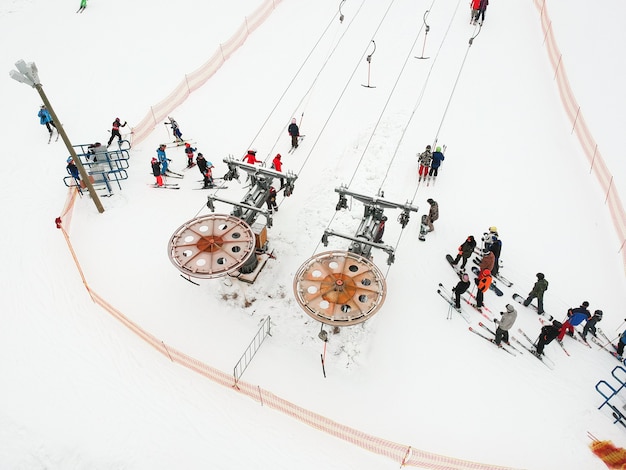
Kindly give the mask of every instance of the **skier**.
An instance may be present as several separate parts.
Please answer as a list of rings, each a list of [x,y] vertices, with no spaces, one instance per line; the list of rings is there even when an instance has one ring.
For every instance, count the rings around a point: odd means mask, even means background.
[[[80,6],[78,10],[78,12],[82,12],[86,8],[87,4],[87,0],[81,0]]]
[[[545,278],[544,273],[536,273],[537,280],[535,283],[533,288],[526,299],[523,303],[524,306],[528,307],[534,298],[537,298],[538,304],[538,314],[540,315],[544,313],[543,302],[543,297],[544,293],[548,288],[548,282]]]
[[[626,345],[626,331],[624,331],[621,335],[617,348],[617,359],[621,361],[623,360],[623,354],[624,348]]]
[[[488,250],[494,254],[495,258],[494,262],[494,266],[492,270],[492,274],[497,275],[499,268],[499,261],[502,247],[502,243],[496,232],[492,237],[492,242],[489,247]]]
[[[152,172],[156,179],[156,186],[161,187],[163,186],[163,181],[161,173],[161,165],[159,161],[156,157],[152,157],[151,162]]]
[[[203,173],[203,188],[206,189],[213,187],[214,187],[214,182],[212,174],[212,168],[214,168],[212,162],[208,161],[206,161],[206,167],[204,172]]]
[[[596,310],[593,315],[586,323],[583,330],[582,337],[585,342],[588,333],[590,332],[596,338],[596,324],[602,320],[603,314],[602,310]]]
[[[461,267],[462,271],[465,268],[467,261],[472,255],[476,246],[476,242],[473,236],[471,235],[458,247],[458,254],[451,264],[456,265],[462,259]]]
[[[186,143],[185,146],[185,152],[187,156],[188,160],[188,164],[187,167],[189,168],[193,166],[194,164],[193,160],[194,154],[194,153],[197,149],[191,147],[190,143]]]
[[[468,274],[464,273],[461,278],[461,279],[457,284],[452,290],[455,295],[455,309],[460,311],[461,307],[460,303],[461,295],[470,287],[471,283],[470,283]]]
[[[199,170],[203,176],[206,171],[207,165],[207,161],[204,157],[202,153],[199,152],[197,155],[196,162],[197,165]]]
[[[171,126],[173,135],[175,139],[174,142],[177,142],[182,143],[183,141],[182,136],[182,132],[181,132],[178,124],[172,117],[168,116],[169,123],[165,123],[165,124],[169,124]]]
[[[378,225],[375,230],[375,234],[372,241],[375,243],[383,243],[382,237],[383,237],[386,222],[388,219],[387,217],[383,215],[380,220]]]
[[[107,144],[108,148],[111,144],[114,138],[117,137],[118,139],[118,145],[122,138],[119,129],[121,127],[125,127],[127,123],[126,121],[122,125],[119,117],[116,117],[112,125],[111,135]]]
[[[45,105],[41,105],[40,109],[38,113],[38,117],[40,118],[40,124],[45,125],[51,137],[53,133],[52,128],[53,127],[58,131],[54,122],[50,114]]]
[[[420,181],[427,176],[432,159],[431,146],[427,144],[425,151],[417,155],[418,156],[419,168],[418,173],[419,177],[419,181]]]
[[[478,21],[480,17],[479,25],[480,23],[481,27],[484,22],[485,18],[485,12],[487,7],[489,3],[489,0],[480,0],[479,9],[478,13],[476,16],[476,21]]]
[[[493,226],[488,228],[489,232],[484,233],[481,239],[483,243],[483,252],[485,253],[489,251],[489,249],[498,237],[498,232],[497,227]]]
[[[470,3],[472,11],[471,14],[471,18],[470,23],[474,25],[475,25],[479,15],[480,7],[481,0],[471,0],[471,3]]]
[[[536,350],[535,355],[539,357],[543,354],[544,347],[555,339],[558,335],[562,325],[558,320],[554,320],[551,325],[546,325],[542,327],[538,340],[536,344]]]
[[[296,149],[298,146],[298,142],[300,134],[299,133],[299,127],[296,122],[296,118],[292,118],[290,125],[288,127],[288,132],[291,137],[291,141],[292,149]]]
[[[261,163],[261,161],[256,159],[256,149],[250,149],[244,157],[245,162],[252,165],[255,163]]]
[[[166,150],[166,146],[165,144],[161,144],[159,148],[157,150],[157,157],[159,161],[161,168],[161,175],[165,175],[168,170],[168,164],[169,160],[166,155],[165,148]]]
[[[438,170],[442,162],[445,158],[441,150],[441,147],[437,146],[435,151],[432,155],[432,162],[431,162],[429,174],[428,173],[429,178],[436,178],[438,175]]]
[[[481,271],[479,275],[475,280],[475,284],[477,285],[476,304],[477,310],[482,313],[482,308],[483,304],[484,294],[489,288],[492,282],[492,278],[490,270],[486,269]]]
[[[282,158],[280,153],[278,153],[274,158],[272,162],[272,168],[278,172],[282,172],[282,163],[281,158]],[[283,189],[285,185],[284,180],[281,176],[280,181],[281,185],[279,190]]]
[[[509,342],[509,335],[508,331],[513,325],[516,319],[517,315],[515,308],[512,305],[508,304],[506,306],[506,312],[501,312],[501,318],[499,321],[497,318],[493,320],[498,326],[496,330],[495,337],[495,343],[498,347],[502,347],[500,342],[504,341],[508,346]]]
[[[68,157],[67,161],[67,165],[66,167],[67,171],[75,180],[77,185],[80,185],[80,178],[79,171],[72,157]]]
[[[567,331],[570,336],[574,336],[574,327],[590,319],[591,315],[587,308],[590,304],[586,301],[584,301],[579,308],[570,308],[567,313],[568,318],[562,326],[559,332],[558,341],[562,342],[562,341]]]
[[[274,211],[278,212],[278,207],[276,201],[277,192],[275,188],[272,186],[270,186],[266,202],[270,215]]]
[[[479,266],[479,270],[482,271],[485,269],[492,271],[494,267],[495,263],[495,255],[491,252],[489,252],[485,255],[484,255],[480,262]]]
[[[439,217],[438,203],[431,198],[426,201],[430,204],[430,209],[426,221],[429,232],[434,231],[433,221],[434,223]]]

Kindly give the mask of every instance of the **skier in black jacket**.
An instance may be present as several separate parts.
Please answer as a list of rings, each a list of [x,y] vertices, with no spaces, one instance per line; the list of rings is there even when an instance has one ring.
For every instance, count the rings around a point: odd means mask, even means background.
[[[546,325],[542,327],[536,347],[536,355],[540,357],[543,353],[544,347],[555,339],[558,335],[562,325],[558,320],[554,320],[552,325]]]

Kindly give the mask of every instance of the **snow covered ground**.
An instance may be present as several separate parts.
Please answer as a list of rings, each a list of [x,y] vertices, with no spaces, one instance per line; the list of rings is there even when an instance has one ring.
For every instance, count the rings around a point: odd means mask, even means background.
[[[617,240],[600,191],[563,112],[545,52],[538,13],[532,2],[491,2],[484,27],[470,48],[467,41],[475,34],[465,2],[351,1],[341,3],[343,24],[336,17],[339,2],[285,0],[209,82],[171,113],[221,175],[227,168],[221,159],[255,146],[263,159],[282,152],[285,168],[299,173],[293,196],[281,202],[268,236],[275,254],[253,286],[226,279],[201,282],[199,287],[183,281],[167,257],[167,241],[181,223],[208,212],[195,169],[186,173],[179,191],[153,190],[149,162],[159,144],[169,139],[164,125],[131,150],[130,178],[98,214],[88,197],[77,202],[69,235],[90,287],[136,323],[167,344],[229,373],[266,316],[272,316],[272,332],[243,376],[245,381],[347,426],[406,446],[471,461],[525,469],[606,468],[589,450],[588,432],[626,448],[623,429],[613,424],[593,386],[619,364],[605,352],[565,339],[570,358],[554,343],[545,350],[556,366],[553,372],[527,353],[513,358],[472,334],[458,314],[447,320],[447,304],[435,293],[439,282],[452,287],[456,277],[445,260],[470,233],[479,238],[489,225],[497,225],[503,241],[503,274],[516,284],[500,298],[488,292],[485,302],[497,315],[516,292],[526,295],[540,270],[550,282],[545,309],[558,318],[585,300],[605,313],[601,327],[614,339],[625,316],[626,283]],[[0,84],[0,126],[6,138],[4,184],[0,187],[3,294],[0,298],[0,469],[318,468],[365,469],[397,468],[399,463],[313,429],[166,360],[90,300],[61,232],[54,227],[68,193],[62,182],[67,152],[61,141],[47,145],[47,135],[36,116],[40,103],[36,92],[7,78]],[[191,71],[197,69],[261,2],[248,0],[226,5],[221,2],[90,2],[84,14],[74,14],[79,3],[14,0],[0,4],[1,58],[7,73],[16,60],[36,61],[45,90],[74,144],[106,140],[110,123],[116,115],[134,125]],[[292,293],[293,274],[308,258],[326,249],[347,249],[346,241],[332,237],[328,248],[319,243],[325,228],[353,234],[362,215],[362,205],[354,200],[347,211],[335,212],[338,185],[374,196],[380,187],[392,202],[413,201],[420,209],[403,232],[390,210],[384,242],[396,246],[396,262],[388,268],[384,252],[373,259],[385,274],[389,293],[382,310],[366,323],[329,336],[324,379],[320,364],[319,324],[300,310]],[[573,88],[623,197],[626,169],[618,137],[622,128],[624,58],[616,54],[624,34],[619,20],[626,7],[615,0],[598,7],[590,23],[588,6],[578,1],[547,5]],[[436,139],[448,149],[436,186],[417,188],[417,153]],[[439,201],[441,217],[425,243],[418,242],[419,220],[429,196]],[[285,128],[292,115],[302,120],[303,145],[291,156]],[[532,310],[519,306],[517,325],[535,337],[541,326]],[[234,180],[219,196],[237,201],[247,190]],[[185,166],[183,149],[168,149],[174,170]],[[427,9],[430,27],[423,61],[421,19]],[[369,78],[365,57],[372,52],[372,38],[376,43]],[[483,319],[469,308],[473,326]]]

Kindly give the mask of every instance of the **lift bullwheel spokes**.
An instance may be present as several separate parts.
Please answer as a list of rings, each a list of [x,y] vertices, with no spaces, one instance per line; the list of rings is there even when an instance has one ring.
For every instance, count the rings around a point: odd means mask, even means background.
[[[316,320],[326,324],[337,326],[348,326],[364,322],[376,313],[384,302],[386,291],[386,282],[381,271],[371,261],[357,254],[345,251],[332,251],[314,255],[301,266],[294,277],[294,291],[296,299],[305,312]]]
[[[255,255],[255,235],[249,225],[238,217],[222,214],[209,214],[189,221],[178,228],[170,239],[168,248],[170,261],[184,274],[192,277],[210,279],[224,276],[228,273],[241,267],[250,257]]]

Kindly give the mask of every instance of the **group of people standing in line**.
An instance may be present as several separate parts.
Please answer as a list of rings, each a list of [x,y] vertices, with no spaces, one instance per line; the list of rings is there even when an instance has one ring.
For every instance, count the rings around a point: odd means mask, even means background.
[[[589,304],[586,300],[580,307],[567,309],[567,318],[562,324],[558,319],[542,327],[536,343],[536,355],[540,356],[543,352],[545,346],[555,339],[561,342],[566,334],[573,336],[575,327],[585,322],[581,336],[586,343],[589,332],[595,337],[597,332],[596,324],[602,320],[603,314],[602,310],[595,310],[593,316],[588,309]],[[483,255],[479,267],[479,274],[474,281],[477,287],[476,306],[478,310],[482,311],[484,293],[490,288],[492,277],[497,271],[502,245],[495,226],[492,226],[482,239],[484,244]],[[469,275],[464,271],[467,261],[475,252],[477,243],[473,235],[469,235],[465,241],[459,246],[457,257],[450,263],[456,266],[460,262],[461,279],[453,289],[456,310],[461,308],[460,302],[462,294],[466,292],[471,285]],[[537,279],[527,297],[522,303],[526,307],[530,306],[533,300],[537,298],[537,311],[539,315],[545,314],[543,300],[544,294],[548,289],[549,284],[543,273],[539,272],[535,275]],[[501,320],[495,321],[499,325],[496,334],[496,344],[500,345],[501,341],[508,342],[508,330],[513,324],[517,314],[514,308],[508,304]],[[620,339],[618,353],[620,360],[626,343],[626,330]]]

